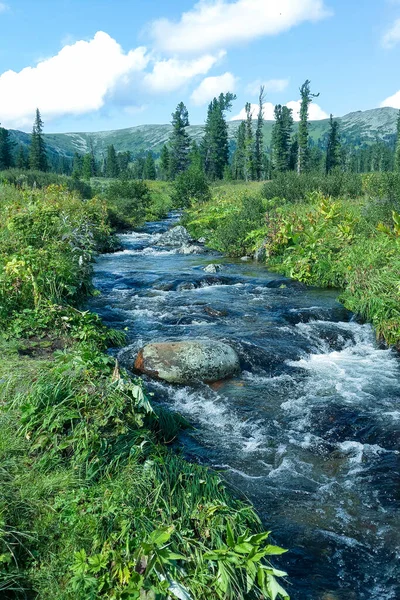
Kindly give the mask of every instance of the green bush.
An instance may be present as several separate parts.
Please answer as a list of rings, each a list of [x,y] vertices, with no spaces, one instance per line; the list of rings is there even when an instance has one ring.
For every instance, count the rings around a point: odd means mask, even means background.
[[[272,199],[278,197],[292,203],[297,202],[304,202],[307,198],[308,194],[315,191],[319,191],[325,195],[335,198],[342,197],[350,197],[355,198],[362,195],[362,179],[361,175],[342,172],[338,171],[330,175],[306,174],[299,175],[294,172],[279,173],[270,181],[264,184],[262,194],[265,199]]]
[[[193,204],[206,202],[210,200],[211,196],[210,186],[204,173],[201,169],[195,166],[192,166],[186,171],[180,174],[175,180],[172,195],[173,204],[177,208],[187,208]]]
[[[0,171],[0,182],[13,185],[19,188],[35,188],[42,189],[51,185],[60,185],[72,192],[77,192],[85,199],[90,199],[94,196],[91,186],[86,182],[75,178],[48,172],[34,171],[29,170],[25,171],[16,169],[8,169],[10,170]]]
[[[143,223],[145,219],[147,211],[151,203],[151,195],[149,186],[144,181],[134,180],[114,180],[109,184],[105,190],[105,196],[107,201],[108,211],[108,215],[111,226],[117,230],[128,229]]]
[[[0,325],[5,328],[9,327],[14,317],[21,316],[24,310],[37,310],[44,307],[77,302],[91,291],[92,261],[98,249],[106,247],[110,232],[105,204],[98,199],[94,199],[83,202],[79,196],[59,186],[50,186],[45,189],[19,190],[9,185],[2,185],[0,189]]]

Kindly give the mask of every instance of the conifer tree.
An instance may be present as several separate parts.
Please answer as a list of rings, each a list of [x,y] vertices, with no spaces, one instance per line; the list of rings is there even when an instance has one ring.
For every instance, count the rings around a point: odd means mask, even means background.
[[[134,162],[133,167],[133,177],[136,179],[140,179],[141,181],[144,177],[145,162],[145,158],[142,156],[138,156]]]
[[[0,127],[0,170],[4,170],[10,168],[12,165],[12,142],[10,141],[9,132],[6,128]]]
[[[400,111],[399,111],[397,123],[397,137],[395,154],[394,165],[394,170],[398,172],[400,172]]]
[[[180,102],[172,116],[172,122],[173,130],[170,139],[170,177],[173,179],[188,168],[189,164],[190,139],[186,129],[189,125],[189,118],[187,109],[183,102]]]
[[[117,160],[119,169],[119,173],[124,175],[126,178],[129,174],[129,163],[130,163],[132,159],[131,152],[129,151],[124,151],[126,152],[121,152],[117,153]]]
[[[106,178],[114,178],[118,177],[119,173],[119,167],[118,163],[115,149],[113,144],[110,144],[107,149],[106,170]]]
[[[236,148],[235,152],[233,156],[232,167],[232,174],[234,179],[239,180],[244,180],[245,178],[246,145],[246,124],[243,120],[238,127],[236,142]]]
[[[210,179],[214,180],[223,179],[225,168],[229,163],[229,149],[228,130],[225,116],[225,112],[231,108],[233,100],[237,97],[229,92],[213,99],[209,106],[205,128],[205,133],[202,144],[202,153],[204,157],[204,166],[205,172]]]
[[[168,180],[170,177],[170,153],[166,144],[164,144],[161,150],[160,159],[160,175],[162,180]]]
[[[16,166],[17,168],[22,170],[29,169],[29,161],[26,153],[22,144],[19,144],[18,151],[16,159]]]
[[[196,141],[194,140],[191,145],[191,147],[189,156],[190,166],[203,171],[203,157],[200,149]]]
[[[276,105],[274,110],[275,122],[273,126],[272,137],[273,161],[273,166],[276,172],[284,172],[289,170],[291,165],[291,153],[292,145],[291,138],[293,123],[292,110],[285,106],[280,105]]]
[[[144,179],[149,180],[155,180],[156,178],[156,168],[153,154],[150,150],[146,156],[143,175]]]
[[[261,86],[259,96],[259,108],[257,120],[257,124],[255,136],[254,159],[254,176],[257,181],[261,181],[263,174],[263,156],[264,152],[263,145],[263,126],[264,122],[263,113],[263,106],[265,101],[264,86]]]
[[[94,171],[93,157],[91,153],[88,153],[83,156],[82,167],[82,175],[84,179],[89,180],[95,174]]]
[[[48,171],[48,164],[45,145],[43,138],[43,121],[42,121],[39,109],[36,109],[36,115],[31,138],[30,154],[29,156],[30,166],[31,170]]]
[[[330,127],[326,155],[326,173],[329,174],[333,170],[341,165],[342,161],[342,157],[340,137],[339,132],[339,125],[337,121],[333,120],[333,116],[331,113],[330,118]]]
[[[297,167],[297,171],[299,174],[306,171],[308,169],[309,155],[309,125],[308,121],[309,111],[309,106],[315,97],[319,97],[319,94],[312,94],[310,90],[310,81],[307,79],[300,89],[301,100],[300,113],[300,119],[298,131],[298,146]]]
[[[250,103],[246,103],[245,108],[246,115],[245,128],[245,151],[244,174],[245,181],[254,180],[254,141],[252,121],[252,109]]]
[[[75,151],[73,159],[73,163],[72,176],[78,180],[81,176],[82,178],[83,170],[83,157]]]

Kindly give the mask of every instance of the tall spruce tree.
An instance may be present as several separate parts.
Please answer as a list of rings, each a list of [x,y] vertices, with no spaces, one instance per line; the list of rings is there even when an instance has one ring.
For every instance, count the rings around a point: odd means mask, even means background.
[[[153,154],[150,150],[146,156],[143,175],[144,179],[149,180],[155,180],[156,178],[156,168]]]
[[[261,180],[263,176],[263,168],[264,164],[263,157],[264,153],[263,142],[263,126],[264,122],[263,113],[263,107],[265,100],[265,90],[264,86],[261,86],[259,96],[259,108],[257,120],[257,125],[255,135],[254,158],[254,176],[257,181]]]
[[[29,169],[29,159],[26,153],[22,144],[19,144],[16,160],[16,166],[17,168],[22,170]]]
[[[245,108],[246,115],[245,128],[245,151],[244,174],[245,181],[254,180],[254,140],[252,120],[252,108],[250,103],[246,103]]]
[[[72,176],[76,179],[80,179],[78,178],[82,177],[83,171],[83,158],[79,153],[75,152],[74,154],[73,161]]]
[[[162,180],[168,180],[170,177],[170,153],[167,145],[165,144],[164,144],[161,150],[160,159],[160,175]]]
[[[341,166],[342,162],[342,153],[340,137],[339,132],[339,125],[337,121],[333,119],[333,115],[331,113],[330,118],[330,127],[327,146],[326,155],[326,173],[329,174],[333,170]]]
[[[10,168],[12,165],[13,160],[12,157],[12,147],[13,145],[10,139],[9,132],[6,128],[0,127],[0,170],[4,170]]]
[[[229,162],[229,150],[228,129],[225,116],[225,112],[230,110],[233,101],[237,97],[233,94],[229,92],[213,99],[209,106],[205,128],[205,133],[202,144],[202,152],[204,159],[204,167],[206,175],[212,180],[218,180],[223,178],[225,169]]]
[[[301,100],[300,113],[300,119],[298,131],[298,139],[297,172],[300,173],[307,171],[309,164],[309,125],[308,121],[309,111],[309,107],[314,98],[319,96],[319,94],[312,94],[310,90],[310,81],[307,79],[300,89]]]
[[[396,172],[400,172],[400,111],[399,111],[397,123],[397,137],[395,153],[394,164],[394,169]]]
[[[189,119],[188,110],[182,101],[178,105],[175,111],[172,115],[172,124],[173,128],[170,139],[170,177],[173,179],[188,168],[189,164],[190,139],[186,129],[189,125]]]
[[[274,110],[275,122],[273,126],[272,135],[273,166],[275,171],[280,172],[284,172],[289,170],[291,165],[291,155],[292,143],[291,139],[293,124],[292,110],[285,106],[280,105],[276,105]]]
[[[115,148],[113,144],[112,144],[107,147],[106,171],[106,178],[114,178],[118,177],[119,173],[119,166],[116,153]]]
[[[82,174],[83,178],[89,181],[91,177],[95,176],[95,170],[93,157],[91,153],[88,153],[83,156],[82,167]]]
[[[233,156],[232,165],[232,175],[234,179],[239,180],[244,180],[245,178],[246,145],[246,123],[242,120],[238,128],[236,140],[236,149]]]
[[[42,121],[39,109],[36,109],[36,115],[31,138],[30,154],[29,156],[30,166],[31,170],[48,171],[48,164],[45,145],[43,138],[43,121]]]

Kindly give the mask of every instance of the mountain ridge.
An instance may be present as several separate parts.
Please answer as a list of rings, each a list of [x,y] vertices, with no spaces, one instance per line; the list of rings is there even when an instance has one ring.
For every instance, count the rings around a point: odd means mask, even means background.
[[[107,146],[113,144],[117,152],[130,151],[135,156],[151,150],[157,157],[163,144],[167,142],[172,128],[171,124],[143,124],[127,128],[106,131],[90,132],[45,133],[44,137],[47,148],[50,153],[71,157],[76,152],[83,154],[90,151],[92,146],[96,156],[100,158],[106,154]],[[354,111],[336,119],[339,123],[343,142],[358,147],[377,141],[393,143],[396,137],[398,110],[390,107],[384,107],[362,111]],[[315,143],[323,144],[329,128],[329,119],[310,121],[310,137]],[[15,142],[24,146],[29,146],[31,134],[16,130],[11,130],[11,135]],[[188,132],[191,138],[199,142],[204,134],[204,125],[193,125],[188,127]],[[228,121],[228,132],[229,138],[233,143],[241,120]],[[265,141],[268,146],[271,140],[272,128],[274,121],[265,121],[264,126]]]

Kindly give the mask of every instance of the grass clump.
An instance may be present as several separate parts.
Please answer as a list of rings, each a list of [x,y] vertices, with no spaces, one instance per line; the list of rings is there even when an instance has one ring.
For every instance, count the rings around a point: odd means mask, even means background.
[[[62,599],[111,598],[186,598],[201,599],[207,597],[219,599],[274,597],[274,589],[286,597],[276,578],[284,574],[272,567],[266,559],[283,551],[268,543],[268,534],[262,533],[258,518],[249,506],[231,498],[219,477],[171,452],[159,442],[168,435],[154,412],[140,380],[132,380],[115,368],[112,360],[91,346],[79,345],[70,350],[58,353],[52,363],[42,366],[34,380],[11,379],[2,385],[0,456],[3,465],[0,474],[0,580],[5,598],[29,597]]]

